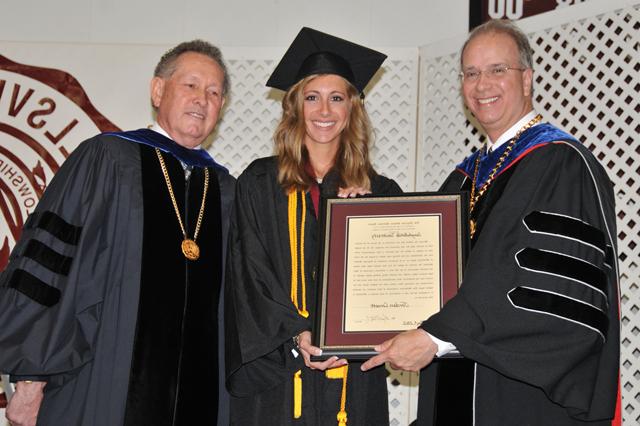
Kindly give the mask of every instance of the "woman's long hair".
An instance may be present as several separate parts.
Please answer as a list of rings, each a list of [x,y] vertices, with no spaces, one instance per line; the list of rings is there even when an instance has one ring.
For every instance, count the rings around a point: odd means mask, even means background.
[[[311,75],[299,81],[288,90],[282,101],[283,112],[281,120],[274,134],[275,148],[278,159],[278,180],[284,189],[307,191],[314,182],[304,169],[308,160],[308,153],[304,143],[306,133],[303,110],[304,102],[304,87],[319,75]],[[371,125],[358,92],[353,85],[347,82],[347,95],[351,103],[350,113],[343,131],[333,167],[339,174],[341,187],[361,187],[371,190],[370,176],[375,172],[369,158],[369,146],[371,139]]]

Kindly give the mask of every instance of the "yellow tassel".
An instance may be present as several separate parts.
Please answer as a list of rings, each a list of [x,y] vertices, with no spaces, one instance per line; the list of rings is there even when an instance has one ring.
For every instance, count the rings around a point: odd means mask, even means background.
[[[299,419],[302,414],[302,387],[301,370],[298,370],[294,375],[294,418]]]
[[[343,381],[341,396],[340,409],[337,415],[338,426],[345,426],[347,423],[346,400],[347,381],[348,371],[348,365],[331,369],[325,371],[325,376],[329,379],[342,379]]]
[[[326,370],[325,373],[326,378],[331,379],[342,379],[345,375],[347,366],[340,366],[342,367],[338,367]]]

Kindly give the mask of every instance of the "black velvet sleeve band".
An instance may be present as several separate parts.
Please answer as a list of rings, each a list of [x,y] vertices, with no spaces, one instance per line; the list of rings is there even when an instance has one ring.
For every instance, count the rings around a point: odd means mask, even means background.
[[[59,216],[52,212],[47,211],[33,213],[30,217],[25,225],[25,229],[32,228],[40,228],[50,233],[60,240],[68,244],[77,245],[79,240],[82,228],[68,223]]]
[[[536,272],[544,273],[583,283],[594,289],[607,298],[607,287],[606,276],[604,271],[594,265],[583,260],[572,257],[559,253],[531,248],[526,248],[517,253],[516,257],[518,264],[521,268]]]
[[[606,254],[606,246],[604,233],[600,230],[578,219],[567,216],[551,213],[537,211],[533,211],[524,218],[524,223],[531,232],[540,233],[576,240],[595,247]]]
[[[7,283],[8,287],[15,289],[36,302],[47,307],[51,307],[58,303],[61,296],[60,290],[49,285],[28,272],[21,269],[16,269]]]
[[[66,276],[69,272],[73,258],[62,255],[41,242],[37,240],[30,240],[24,249],[23,256],[30,258],[42,265],[53,272]]]
[[[606,314],[594,307],[585,303],[557,294],[536,289],[521,286],[511,290],[508,294],[508,298],[515,307],[529,311],[536,312],[553,316],[570,321],[589,328],[598,332],[605,341],[607,336],[608,320]]]

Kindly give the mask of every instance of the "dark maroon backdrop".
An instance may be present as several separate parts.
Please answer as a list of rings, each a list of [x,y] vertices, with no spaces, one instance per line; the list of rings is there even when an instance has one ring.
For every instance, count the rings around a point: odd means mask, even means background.
[[[469,20],[469,27],[471,29],[491,19],[509,19],[516,20],[553,10],[559,6],[557,0],[469,0],[470,9]],[[570,5],[583,2],[583,0],[564,0],[560,2]]]

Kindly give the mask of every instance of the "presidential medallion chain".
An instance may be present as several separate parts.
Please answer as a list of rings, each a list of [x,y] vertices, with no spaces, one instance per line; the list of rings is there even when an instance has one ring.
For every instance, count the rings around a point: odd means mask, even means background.
[[[183,240],[181,244],[182,254],[188,259],[194,261],[198,259],[200,255],[200,249],[196,242],[200,230],[205,208],[205,203],[209,182],[209,172],[207,168],[203,169],[205,174],[203,195],[201,205],[198,216],[193,238],[192,239],[188,238],[184,224],[181,217],[177,203],[166,166],[159,149],[155,148],[156,153],[158,157],[168,190],[183,236]]]
[[[479,153],[475,162],[474,175],[472,181],[472,185],[469,204],[469,213],[470,235],[473,239],[476,229],[476,221],[472,218],[472,214],[477,203],[487,190],[494,179],[497,172],[508,157],[512,151],[521,134],[542,120],[542,116],[538,114],[521,128],[517,132],[513,138],[509,142],[505,150],[498,160],[496,164],[489,174],[487,179],[477,191],[476,190],[477,177],[478,173],[481,155]]]

